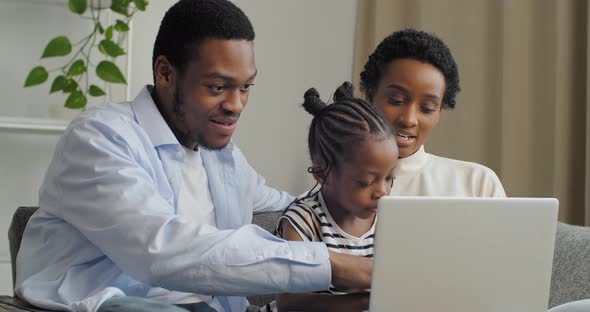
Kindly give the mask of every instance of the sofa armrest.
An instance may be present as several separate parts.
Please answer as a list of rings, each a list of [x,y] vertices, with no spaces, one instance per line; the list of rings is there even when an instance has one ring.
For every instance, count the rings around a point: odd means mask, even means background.
[[[549,303],[549,308],[562,304],[583,299],[590,299],[590,227],[575,226],[562,223],[558,223],[555,246]]]
[[[38,308],[31,305],[16,297],[0,296],[0,312],[51,312],[51,311]]]

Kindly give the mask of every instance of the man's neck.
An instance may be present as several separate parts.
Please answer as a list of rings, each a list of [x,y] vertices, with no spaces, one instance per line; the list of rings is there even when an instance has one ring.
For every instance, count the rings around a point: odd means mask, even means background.
[[[156,87],[155,86],[150,90],[150,94],[158,110],[172,132],[177,139],[179,143],[189,149],[196,151],[198,150],[198,144],[195,142],[189,142],[184,135],[177,130],[173,123],[172,118],[167,112],[164,108],[161,101]]]

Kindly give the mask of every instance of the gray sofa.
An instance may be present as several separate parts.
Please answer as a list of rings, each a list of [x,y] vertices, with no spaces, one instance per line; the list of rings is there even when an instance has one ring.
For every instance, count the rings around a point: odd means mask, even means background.
[[[549,308],[568,302],[590,298],[590,227],[581,227],[558,223],[550,291]],[[12,271],[14,283],[15,271],[15,259],[19,249],[23,231],[31,215],[36,211],[38,207],[19,207],[14,216],[8,234],[9,238],[10,250],[13,266]],[[16,297],[0,296],[0,312],[9,311],[33,311],[46,312],[42,310],[29,305]],[[277,220],[281,212],[254,214],[253,222],[270,231],[274,229]],[[256,296],[248,298],[253,305],[261,306],[270,300],[273,296]]]

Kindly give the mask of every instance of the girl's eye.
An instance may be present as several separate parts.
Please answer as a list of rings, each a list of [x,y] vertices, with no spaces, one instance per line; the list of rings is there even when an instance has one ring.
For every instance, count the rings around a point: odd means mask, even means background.
[[[370,182],[358,181],[358,185],[362,188],[368,188],[371,184]]]
[[[388,182],[390,187],[393,188],[393,183],[395,179],[395,177],[393,176],[387,176],[386,178],[386,182]]]

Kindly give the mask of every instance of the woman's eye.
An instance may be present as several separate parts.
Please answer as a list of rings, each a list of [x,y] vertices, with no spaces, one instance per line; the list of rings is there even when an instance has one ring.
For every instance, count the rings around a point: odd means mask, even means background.
[[[395,105],[400,105],[404,103],[404,99],[396,98],[390,98],[389,101],[390,104]]]
[[[427,113],[432,113],[436,112],[439,108],[440,107],[440,103],[437,101],[432,100],[428,100],[421,103],[420,104],[420,108],[422,112]]]
[[[423,107],[425,106],[421,107],[421,110],[425,113],[432,113],[436,112],[436,109],[435,108],[427,107]]]

